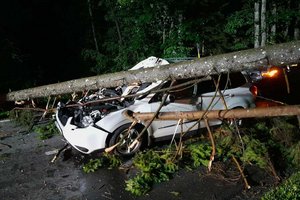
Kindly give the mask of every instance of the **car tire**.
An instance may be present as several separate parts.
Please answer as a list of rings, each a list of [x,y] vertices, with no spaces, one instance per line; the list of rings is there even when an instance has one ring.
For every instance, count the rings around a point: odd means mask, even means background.
[[[115,150],[114,148],[114,153],[123,157],[130,157],[132,156],[139,151],[145,148],[145,147],[147,143],[147,134],[148,136],[147,130],[133,148],[128,147],[132,144],[132,142],[138,137],[139,133],[143,130],[144,126],[140,124],[137,124],[133,127],[131,129],[129,134],[127,134],[128,130],[132,123],[128,123],[128,124],[123,125],[116,130],[113,134],[109,142],[109,146],[112,146],[118,143],[123,137],[127,137],[123,142],[116,146]]]

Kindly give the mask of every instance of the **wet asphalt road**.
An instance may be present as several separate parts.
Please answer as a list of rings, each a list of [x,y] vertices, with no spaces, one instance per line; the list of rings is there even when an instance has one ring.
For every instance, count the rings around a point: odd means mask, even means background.
[[[84,157],[73,150],[71,156],[62,155],[53,163],[50,162],[54,155],[46,155],[47,152],[63,147],[65,143],[62,136],[58,135],[50,139],[43,141],[37,138],[37,134],[33,132],[28,133],[24,133],[24,129],[9,122],[0,122],[0,199],[7,200],[43,199],[52,200],[62,200],[66,199],[70,200],[119,199],[129,200],[134,199],[148,200],[153,199],[161,199],[165,200],[172,199],[245,199],[245,195],[243,191],[243,185],[241,181],[230,182],[214,175],[207,175],[203,176],[203,170],[187,171],[189,170],[180,170],[170,181],[155,185],[152,191],[148,194],[142,197],[136,197],[124,190],[125,186],[125,182],[128,178],[128,174],[121,170],[117,169],[110,170],[106,169],[101,169],[94,173],[85,174],[82,170],[82,160]]]

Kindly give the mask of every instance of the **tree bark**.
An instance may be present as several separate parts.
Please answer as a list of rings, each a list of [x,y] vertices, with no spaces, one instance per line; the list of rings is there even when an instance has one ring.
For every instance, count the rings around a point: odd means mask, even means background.
[[[28,99],[40,97],[46,97],[52,95],[66,94],[76,92],[87,90],[95,90],[104,87],[109,88],[119,86],[125,84],[129,84],[140,81],[145,82],[151,82],[160,80],[164,80],[171,77],[176,79],[185,78],[204,76],[212,74],[216,74],[229,71],[240,71],[254,69],[268,65],[282,66],[296,63],[300,63],[300,41],[296,41],[288,43],[278,44],[261,48],[252,49],[235,52],[213,56],[205,57],[198,59],[161,66],[136,70],[124,71],[96,76],[77,79],[59,83],[42,86],[8,93],[5,98],[9,101],[12,101]]]
[[[261,45],[259,46],[264,47],[266,44],[267,33],[266,26],[266,0],[262,0],[261,7]]]
[[[290,39],[289,38],[289,32],[291,24],[289,20],[288,21],[287,19],[285,24],[281,24],[285,26],[285,29],[283,33],[285,41],[286,40]],[[291,8],[291,0],[287,0],[286,2],[288,10],[289,9]]]
[[[281,106],[261,108],[244,109],[222,110],[214,110],[206,112],[207,111],[198,111],[176,112],[161,112],[156,116],[155,120],[173,120],[175,121],[180,119],[189,120],[195,120],[199,119],[205,115],[205,119],[218,119],[251,118],[267,117],[282,116],[287,116],[300,115],[300,105],[294,105],[292,106]],[[152,119],[155,113],[130,113],[126,110],[123,116],[128,116],[132,119],[138,119],[136,120],[146,121]]]
[[[122,45],[123,45],[123,41],[121,33],[119,24],[117,19],[115,18],[114,20],[116,27],[118,35],[119,40],[119,44]]]
[[[277,24],[277,7],[276,3],[273,3],[272,5],[272,9],[271,13],[272,12],[273,22],[271,26],[271,37],[270,41],[273,45],[276,41],[276,33],[277,29],[276,31],[277,26],[276,28]]]
[[[259,17],[259,2],[255,2],[254,7],[254,48],[256,48],[260,47],[259,38],[260,32]]]
[[[299,29],[300,23],[300,19],[299,15],[298,15],[295,20],[294,36],[294,40],[299,40],[300,38],[300,27]],[[297,8],[298,6],[298,11],[300,8],[300,3],[298,3]]]
[[[95,29],[93,15],[92,8],[90,0],[87,0],[89,12],[91,23],[92,32],[95,46],[96,51],[99,52],[98,42],[97,39]]]

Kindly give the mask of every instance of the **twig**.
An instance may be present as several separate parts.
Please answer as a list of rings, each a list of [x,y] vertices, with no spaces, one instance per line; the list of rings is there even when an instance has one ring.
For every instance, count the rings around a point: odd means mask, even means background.
[[[52,159],[50,162],[52,163],[56,162],[55,161],[62,151],[66,149],[69,145],[68,143],[66,144],[65,145],[65,146],[59,150],[56,154]]]
[[[55,105],[57,98],[58,97],[55,97],[52,104],[51,109],[53,109]]]
[[[236,130],[236,134],[237,133],[242,146],[242,152],[243,154],[245,150],[245,146],[241,135],[240,130],[236,122],[236,120],[234,120],[234,125]]]
[[[210,128],[209,123],[207,119],[203,120],[205,121],[205,124],[208,131],[210,140],[211,140],[212,150],[209,163],[208,166],[208,170],[211,171],[212,163],[214,161],[214,157],[216,152],[215,148],[215,144],[213,136]]]
[[[176,148],[177,148],[177,145],[175,139],[176,134],[178,127],[182,120],[183,119],[179,119],[175,128],[175,130],[173,134],[172,139],[170,143],[170,147],[174,141],[174,143]]]
[[[50,104],[51,96],[49,96],[48,99],[46,106],[45,111],[41,117],[39,121],[40,121],[45,117],[48,112],[49,104]]]
[[[248,189],[252,188],[251,187],[248,183],[248,182],[244,174],[242,169],[241,168],[241,167],[236,158],[232,155],[232,158],[233,160],[237,166],[238,170],[239,170],[245,184],[245,188]]]
[[[181,130],[180,134],[180,138],[177,146],[175,141],[176,151],[176,152],[172,160],[173,162],[177,157],[179,154],[180,158],[178,159],[181,159],[183,155],[183,140],[182,142],[183,134],[183,119],[181,119],[178,121],[180,124]]]
[[[151,124],[157,116],[159,113],[161,109],[165,103],[165,100],[166,102],[168,96],[168,92],[166,91],[163,96],[162,100],[159,107],[156,111],[152,118],[143,129],[141,132],[133,142],[130,146],[131,149],[140,139],[147,130]],[[175,82],[175,81],[174,79],[171,83],[170,87],[172,87]]]
[[[33,108],[37,107],[36,106],[36,105],[33,99],[31,101]]]
[[[122,141],[120,141],[113,145],[107,148],[106,147],[104,151],[107,153],[111,152],[112,151],[118,146],[121,144],[125,137],[126,137],[130,134],[130,130],[136,125],[138,121],[135,119],[133,119],[133,121],[129,128],[128,127],[128,131],[127,132],[121,140]]]
[[[188,128],[188,130],[187,130],[182,134],[184,135],[190,131],[198,124],[199,124],[200,121],[203,120],[204,116],[206,115],[213,103],[213,102],[217,95],[217,89],[219,88],[219,84],[220,82],[221,76],[219,75],[217,84],[216,89],[211,101],[210,102],[208,106],[203,114],[193,125]]]
[[[72,107],[85,106],[91,104],[104,102],[116,100],[119,100],[123,98],[131,98],[141,96],[152,93],[156,93],[169,91],[174,89],[179,88],[183,86],[188,85],[192,83],[196,84],[207,80],[211,80],[211,77],[207,76],[209,77],[206,77],[190,81],[174,86],[171,86],[167,88],[164,88],[155,90],[153,89],[149,91],[141,93],[132,94],[124,96],[111,97],[87,102],[83,103],[72,104],[70,105],[66,105],[66,107]],[[161,84],[165,83],[166,80],[161,82]]]
[[[272,174],[275,178],[277,181],[278,183],[280,180],[280,178],[277,174],[273,164],[271,161],[269,156],[267,157],[268,159],[268,163],[270,170]]]

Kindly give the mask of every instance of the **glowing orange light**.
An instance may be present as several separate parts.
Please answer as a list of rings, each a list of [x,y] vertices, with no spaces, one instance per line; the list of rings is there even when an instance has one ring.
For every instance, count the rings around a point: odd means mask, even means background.
[[[271,70],[266,72],[262,72],[262,76],[265,77],[270,77],[270,78],[275,76],[279,73],[278,69],[273,69]]]
[[[258,94],[258,88],[256,86],[252,85],[250,88],[250,92],[256,97]]]

